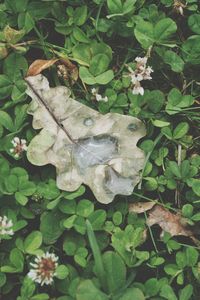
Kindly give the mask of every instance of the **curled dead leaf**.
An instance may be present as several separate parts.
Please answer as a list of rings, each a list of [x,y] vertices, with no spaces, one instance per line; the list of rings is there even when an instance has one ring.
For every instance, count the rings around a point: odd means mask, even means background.
[[[194,236],[191,230],[189,230],[186,220],[179,214],[174,214],[165,208],[159,205],[155,205],[150,211],[147,220],[147,225],[150,226],[157,224],[161,227],[163,232],[162,231],[161,236],[164,231],[170,233],[171,236],[176,236],[181,235],[190,237]]]
[[[44,70],[48,68],[54,64],[59,60],[57,59],[55,59],[47,60],[38,59],[34,61],[29,67],[27,74],[27,76],[34,76],[39,74]]]
[[[186,218],[183,218],[180,213],[175,214],[170,212],[169,210],[165,208],[160,205],[156,204],[156,202],[136,202],[138,203],[133,203],[129,205],[129,212],[137,213],[139,214],[148,211],[148,217],[146,221],[146,224],[150,227],[156,224],[160,226],[162,230],[161,234],[161,238],[164,233],[164,232],[168,232],[171,236],[186,236],[193,240],[193,241],[198,247],[200,246],[200,242],[199,240],[195,238],[194,234],[189,227]]]
[[[155,207],[156,202],[152,202],[154,201],[150,202],[141,202],[131,203],[129,206],[129,212],[130,212],[139,213],[137,214],[143,213],[153,208],[154,205]]]
[[[64,58],[59,58],[61,59],[52,59],[48,60],[38,59],[36,60],[30,65],[27,73],[27,77],[30,76],[35,76],[39,74],[44,70],[50,67],[56,63],[58,62],[57,67],[57,72],[59,76],[66,80],[70,80],[71,85],[72,84],[75,83],[78,79],[78,75],[79,75],[77,66],[74,64],[68,59]]]

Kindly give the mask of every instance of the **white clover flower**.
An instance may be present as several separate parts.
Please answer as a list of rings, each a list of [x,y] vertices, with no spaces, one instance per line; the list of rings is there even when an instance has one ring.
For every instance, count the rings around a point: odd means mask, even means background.
[[[96,94],[95,96],[97,101],[98,101],[98,102],[102,100],[102,96],[100,94]]]
[[[106,96],[102,98],[102,101],[107,102],[108,102],[108,97]]]
[[[130,74],[132,84],[134,85],[138,83],[138,82],[143,80],[143,76],[139,74],[137,76],[134,72],[134,74]]]
[[[153,71],[151,67],[147,67],[144,73],[143,74],[143,80],[151,80],[152,79],[151,74]]]
[[[132,84],[136,84],[137,80],[138,81],[136,76],[137,75],[133,74],[130,73],[129,75],[131,79]]]
[[[13,144],[13,148],[10,149],[10,152],[14,154],[14,157],[19,158],[19,157],[23,151],[27,151],[27,141],[25,139],[21,139],[18,137],[14,137],[12,141],[10,142]]]
[[[11,142],[15,148],[20,142],[20,141],[19,137],[14,137],[12,141]]]
[[[91,92],[95,97],[97,102],[101,102],[100,101],[104,102],[108,102],[108,97],[106,96],[104,97],[100,94],[98,92],[96,88],[92,88],[91,91]]]
[[[96,96],[97,90],[96,88],[92,88],[91,91],[91,92],[94,96],[95,94]]]
[[[132,93],[135,95],[141,94],[139,95],[144,95],[144,89],[141,85],[141,81],[146,80],[150,80],[152,79],[151,74],[153,71],[153,70],[149,65],[147,68],[146,64],[148,59],[146,55],[145,57],[136,57],[135,60],[137,62],[135,71],[129,66],[128,65],[129,75],[127,76],[130,76],[133,89],[132,88]]]
[[[55,254],[47,252],[41,256],[37,256],[35,259],[34,263],[30,263],[30,264],[33,268],[29,271],[28,276],[30,278],[34,281],[38,283],[42,286],[45,284],[48,285],[53,283],[53,277],[56,276],[56,269],[58,265],[57,260],[58,262],[58,258]]]
[[[144,76],[141,74],[137,74],[137,78],[136,76],[137,81],[141,81],[144,80]]]
[[[137,63],[145,65],[147,62],[147,57],[142,57],[144,58],[140,57],[136,57],[135,60]]]
[[[132,93],[135,95],[139,95],[139,94],[143,96],[144,94],[144,88],[140,85],[136,86],[136,84],[133,88]]]
[[[153,67],[148,66],[146,69],[146,72],[150,73],[154,72],[152,68]]]
[[[8,216],[3,216],[2,218],[0,215],[0,233],[1,237],[3,235],[13,235],[14,233],[12,227],[13,227],[13,223],[11,219],[10,221],[7,217]]]
[[[108,101],[108,97],[107,96],[103,97],[101,96],[103,95],[97,94],[96,95],[96,101],[100,102],[98,101],[107,102]]]

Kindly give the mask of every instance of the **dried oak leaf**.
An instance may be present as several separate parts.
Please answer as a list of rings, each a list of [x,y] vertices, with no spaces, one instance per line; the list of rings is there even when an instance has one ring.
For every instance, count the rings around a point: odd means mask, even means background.
[[[54,88],[50,88],[48,80],[41,75],[26,77],[28,87],[27,94],[33,99],[28,110],[29,114],[33,115],[33,127],[36,129],[41,129],[40,133],[33,138],[28,147],[27,156],[30,162],[39,166],[50,164],[55,165],[57,172],[57,185],[60,189],[68,191],[75,191],[83,183],[90,187],[98,201],[104,203],[108,203],[112,201],[117,194],[130,195],[140,179],[139,172],[144,167],[144,153],[136,145],[139,139],[145,135],[145,128],[143,123],[136,118],[115,113],[110,113],[103,115],[96,111],[74,100],[70,96],[70,91],[67,87],[61,86]]]
[[[157,224],[161,227],[163,232],[168,232],[172,236],[176,236],[180,235],[184,236],[193,237],[193,233],[189,230],[185,219],[179,214],[174,214],[169,211],[163,207],[159,205],[155,205],[150,211],[147,220],[147,225],[150,226]]]

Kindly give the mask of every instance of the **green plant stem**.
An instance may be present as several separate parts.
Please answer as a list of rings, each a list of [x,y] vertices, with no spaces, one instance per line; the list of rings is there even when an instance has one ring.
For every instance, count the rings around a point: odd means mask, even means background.
[[[138,186],[138,189],[141,189],[143,176],[144,175],[144,171],[151,155],[154,150],[156,146],[163,136],[163,135],[161,132],[157,137],[154,142],[154,145],[151,151],[147,153],[145,160],[144,166],[141,174],[141,180]]]
[[[151,238],[154,248],[157,254],[159,252],[154,238],[151,228],[148,224],[147,222],[146,223],[148,227]],[[145,211],[144,213],[145,217],[146,221],[147,221],[147,215]]]
[[[107,291],[106,275],[102,260],[101,253],[96,239],[91,223],[88,221],[90,220],[86,220],[87,233],[90,245],[94,258],[97,274],[97,275],[102,286],[105,292],[106,291]]]

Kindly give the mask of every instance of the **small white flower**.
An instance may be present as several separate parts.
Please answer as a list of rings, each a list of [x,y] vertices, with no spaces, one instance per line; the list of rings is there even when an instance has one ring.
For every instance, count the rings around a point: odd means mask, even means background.
[[[151,80],[153,78],[149,75],[151,74],[146,73],[148,74],[144,74],[143,79],[144,80]]]
[[[153,69],[149,66],[148,66],[145,71],[143,77],[144,75],[144,80],[148,80],[152,79],[151,74],[153,71]]]
[[[19,158],[19,157],[23,151],[27,151],[27,143],[25,139],[21,139],[18,137],[14,137],[12,141],[11,142],[13,145],[15,147],[10,149],[10,153],[13,153],[14,155],[14,157]]]
[[[138,73],[136,79],[137,77],[137,81],[141,81],[144,80],[144,76],[143,75],[139,73],[139,75]]]
[[[183,8],[181,5],[178,9],[180,14],[183,16],[184,15]]]
[[[14,233],[12,227],[13,227],[13,223],[11,219],[10,221],[7,217],[8,216],[3,216],[2,218],[0,215],[0,235],[13,235]]]
[[[34,281],[38,283],[42,286],[45,284],[48,285],[52,283],[53,283],[53,278],[56,274],[56,269],[58,265],[57,260],[58,262],[58,258],[55,254],[47,252],[41,256],[37,256],[35,259],[34,263],[30,263],[30,265],[34,268],[29,271],[28,276],[30,278]]]
[[[141,85],[141,82],[144,80],[148,80],[152,79],[151,74],[153,71],[153,70],[149,65],[147,68],[146,64],[148,59],[146,55],[145,57],[136,57],[135,60],[137,62],[135,71],[129,66],[127,66],[129,73],[128,77],[129,76],[130,76],[132,85],[132,93],[136,95],[141,94],[139,95],[144,95],[144,89]]]
[[[94,96],[96,97],[96,101],[100,102],[100,101],[104,102],[108,102],[108,97],[107,96],[103,97],[101,96],[103,95],[97,94]]]
[[[130,77],[131,77],[131,81],[134,85],[137,84],[138,81],[142,81],[143,80],[143,76],[140,74],[135,75],[137,74],[131,74]]]
[[[18,137],[14,137],[12,141],[12,143],[15,147],[19,142],[20,144],[20,139]]]
[[[107,102],[108,101],[108,97],[107,96],[103,97],[101,96],[103,95],[99,94],[96,88],[92,88],[91,91],[91,92],[95,97],[97,102],[102,101],[103,102]]]
[[[132,92],[134,95],[139,95],[139,94],[143,96],[144,94],[144,88],[141,86],[134,86]]]
[[[146,70],[146,72],[150,73],[154,72],[152,68],[153,67],[148,66]]]
[[[106,96],[102,98],[102,101],[107,102],[108,102],[108,97]]]
[[[132,75],[130,72],[131,81],[134,85],[137,81],[137,78],[135,74],[133,73]]]
[[[140,64],[146,65],[147,61],[147,57],[142,57],[144,58],[140,57],[136,57],[135,60],[137,62]]]
[[[96,94],[95,96],[97,101],[98,101],[98,102],[102,100],[102,96],[100,94]]]
[[[92,88],[91,91],[92,94],[95,95],[97,94],[97,92],[96,88]]]

